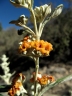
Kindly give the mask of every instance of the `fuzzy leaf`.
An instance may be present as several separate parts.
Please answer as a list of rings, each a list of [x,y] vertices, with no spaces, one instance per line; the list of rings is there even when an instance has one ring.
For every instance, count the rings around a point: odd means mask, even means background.
[[[32,6],[31,6],[33,9],[34,1],[35,0],[32,0]]]
[[[56,7],[54,13],[53,11],[52,18],[53,18],[61,14],[63,8],[63,4],[60,4],[60,5]]]

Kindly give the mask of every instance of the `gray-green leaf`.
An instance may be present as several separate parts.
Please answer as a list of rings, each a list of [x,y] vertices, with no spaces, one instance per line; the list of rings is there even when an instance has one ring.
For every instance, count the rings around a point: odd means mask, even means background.
[[[48,85],[41,90],[38,95],[39,96],[43,95],[46,91],[55,86],[59,84],[60,83],[67,82],[65,81],[72,80],[72,74],[70,75],[69,75],[59,79],[52,83]]]
[[[63,4],[60,4],[60,5],[56,7],[54,12],[53,13],[51,17],[53,18],[61,14],[63,8]]]

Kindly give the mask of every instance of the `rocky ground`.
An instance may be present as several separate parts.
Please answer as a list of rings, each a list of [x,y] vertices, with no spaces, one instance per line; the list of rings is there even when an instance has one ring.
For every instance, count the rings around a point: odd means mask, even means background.
[[[56,80],[62,77],[67,75],[72,74],[72,63],[71,62],[68,64],[57,63],[53,64],[55,63],[52,64],[52,63],[45,67],[45,66],[42,68],[40,68],[40,72],[43,74],[47,74],[52,75],[54,76]],[[72,80],[71,80],[69,81],[68,81],[64,83],[62,83],[58,85],[46,92],[43,96],[72,96],[71,92],[72,94]],[[33,70],[31,67],[30,70],[26,72],[22,72],[27,76],[27,82],[30,76],[30,74]],[[6,96],[7,94],[8,93],[3,93],[2,92],[3,96]]]

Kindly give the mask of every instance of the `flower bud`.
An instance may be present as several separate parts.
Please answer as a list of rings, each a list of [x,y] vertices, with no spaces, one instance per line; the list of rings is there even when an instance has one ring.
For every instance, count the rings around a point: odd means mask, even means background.
[[[21,73],[18,74],[14,77],[12,81],[12,85],[9,91],[8,90],[8,95],[11,96],[17,96],[15,95],[20,96],[22,94],[27,93],[26,89],[24,88],[22,84],[23,84],[23,81],[25,81],[25,76]]]
[[[26,15],[21,15],[18,20],[23,24],[25,24],[26,25],[28,21],[28,18],[24,16]]]
[[[9,23],[17,25],[17,26],[26,25],[28,21],[28,19],[29,18],[25,17],[25,15],[21,15],[17,20],[13,20],[9,22]]]
[[[49,4],[50,5],[45,4],[45,5],[39,7],[35,7],[34,11],[36,19],[37,22],[41,22],[47,15],[51,13],[51,5]],[[32,18],[31,16],[31,20],[32,22]]]

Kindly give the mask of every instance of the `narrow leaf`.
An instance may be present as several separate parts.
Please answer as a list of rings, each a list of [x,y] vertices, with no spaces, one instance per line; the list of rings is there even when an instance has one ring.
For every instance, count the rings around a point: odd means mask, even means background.
[[[1,93],[0,96],[3,96]]]
[[[60,4],[60,5],[56,7],[54,12],[53,13],[51,17],[53,18],[61,14],[63,8],[63,4]]]
[[[11,85],[0,85],[0,92],[6,92],[10,89]]]
[[[32,6],[31,6],[33,9],[34,1],[35,0],[32,0]]]
[[[60,83],[67,82],[65,81],[72,80],[72,74],[70,75],[69,75],[59,79],[56,81],[48,85],[41,90],[38,95],[39,96],[43,95],[46,91],[59,84]]]

